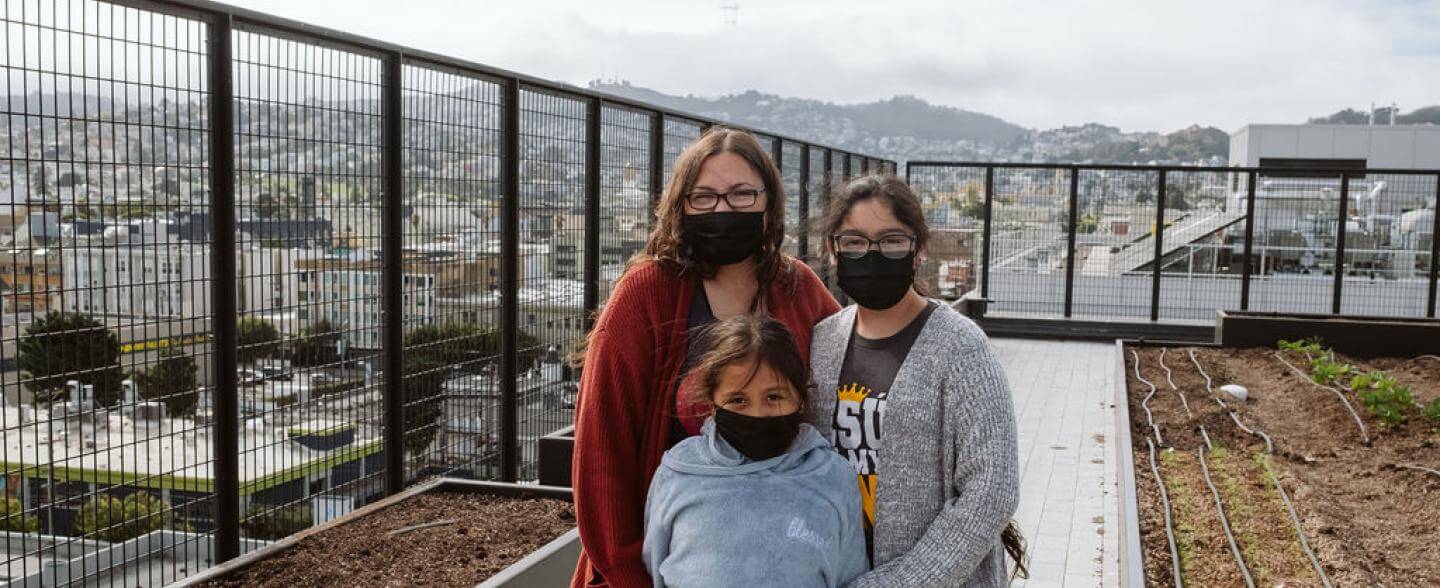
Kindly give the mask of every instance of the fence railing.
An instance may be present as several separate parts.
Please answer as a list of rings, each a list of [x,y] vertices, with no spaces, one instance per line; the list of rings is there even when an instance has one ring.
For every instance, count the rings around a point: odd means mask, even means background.
[[[1017,317],[1212,323],[1218,309],[1398,317],[1435,317],[1440,220],[1434,212],[1440,192],[1440,170],[1307,170],[1259,168],[1037,164],[1033,163],[908,162],[905,175],[920,196],[934,231],[927,273],[942,294],[957,298],[970,293],[988,301],[988,312]]]
[[[0,296],[5,488],[6,578],[62,583],[163,584],[437,474],[512,480],[535,479],[536,438],[570,424],[576,378],[565,362],[629,256],[643,244],[656,200],[677,154],[715,120],[209,2],[107,2],[62,0],[2,5],[5,152],[0,161]],[[825,270],[809,220],[823,212],[829,178],[896,165],[802,139],[751,129],[771,146],[787,191],[787,249]],[[118,558],[74,576],[68,563],[140,537]]]

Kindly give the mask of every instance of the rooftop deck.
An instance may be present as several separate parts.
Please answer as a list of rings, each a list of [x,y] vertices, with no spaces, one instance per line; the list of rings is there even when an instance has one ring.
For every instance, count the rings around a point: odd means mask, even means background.
[[[1030,557],[1030,580],[1017,580],[1014,585],[1041,588],[1112,586],[1118,585],[1118,500],[1112,442],[1114,423],[1112,404],[1114,345],[1101,343],[998,338],[991,341],[1006,370],[1012,388],[1019,430],[1021,476],[1020,505],[1016,518],[1027,541]]]

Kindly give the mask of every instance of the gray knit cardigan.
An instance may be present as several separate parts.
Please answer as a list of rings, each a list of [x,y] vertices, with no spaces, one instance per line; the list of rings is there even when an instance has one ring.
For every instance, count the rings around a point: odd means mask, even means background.
[[[977,325],[942,302],[925,324],[889,390],[879,455],[874,542],[875,569],[850,585],[860,587],[993,587],[1009,585],[1000,538],[1018,504],[1017,432],[1011,394],[1003,369]],[[808,408],[809,419],[824,437],[833,441],[833,418],[838,380],[855,321],[856,307],[852,305],[815,326],[810,362],[816,387]]]

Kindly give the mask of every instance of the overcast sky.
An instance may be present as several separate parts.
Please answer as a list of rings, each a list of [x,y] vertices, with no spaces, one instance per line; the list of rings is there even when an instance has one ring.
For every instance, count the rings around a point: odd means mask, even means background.
[[[1231,131],[1247,123],[1297,122],[1344,108],[1397,102],[1403,111],[1440,103],[1440,0],[1199,0],[1013,1],[899,0],[852,2],[829,0],[407,0],[402,6],[392,0],[230,0],[243,7],[574,84],[597,78],[616,78],[671,93],[710,96],[752,90],[852,104],[908,93],[936,103],[992,114],[1034,129],[1098,121],[1130,130],[1169,131],[1196,123]],[[733,26],[721,5],[740,5]]]

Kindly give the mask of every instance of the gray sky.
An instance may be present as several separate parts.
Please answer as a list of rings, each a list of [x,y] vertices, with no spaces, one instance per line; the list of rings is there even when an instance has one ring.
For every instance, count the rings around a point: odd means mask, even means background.
[[[617,78],[670,93],[714,96],[748,89],[849,104],[909,93],[937,103],[995,115],[1031,128],[1100,121],[1129,130],[1169,131],[1195,123],[1233,130],[1249,122],[1297,122],[1344,108],[1397,102],[1403,111],[1440,103],[1440,0],[1141,0],[1043,1],[901,0],[849,2],[830,0],[407,0],[401,9],[394,0],[231,0],[244,7],[578,85],[595,78]],[[731,26],[721,5],[739,4],[738,22]]]

